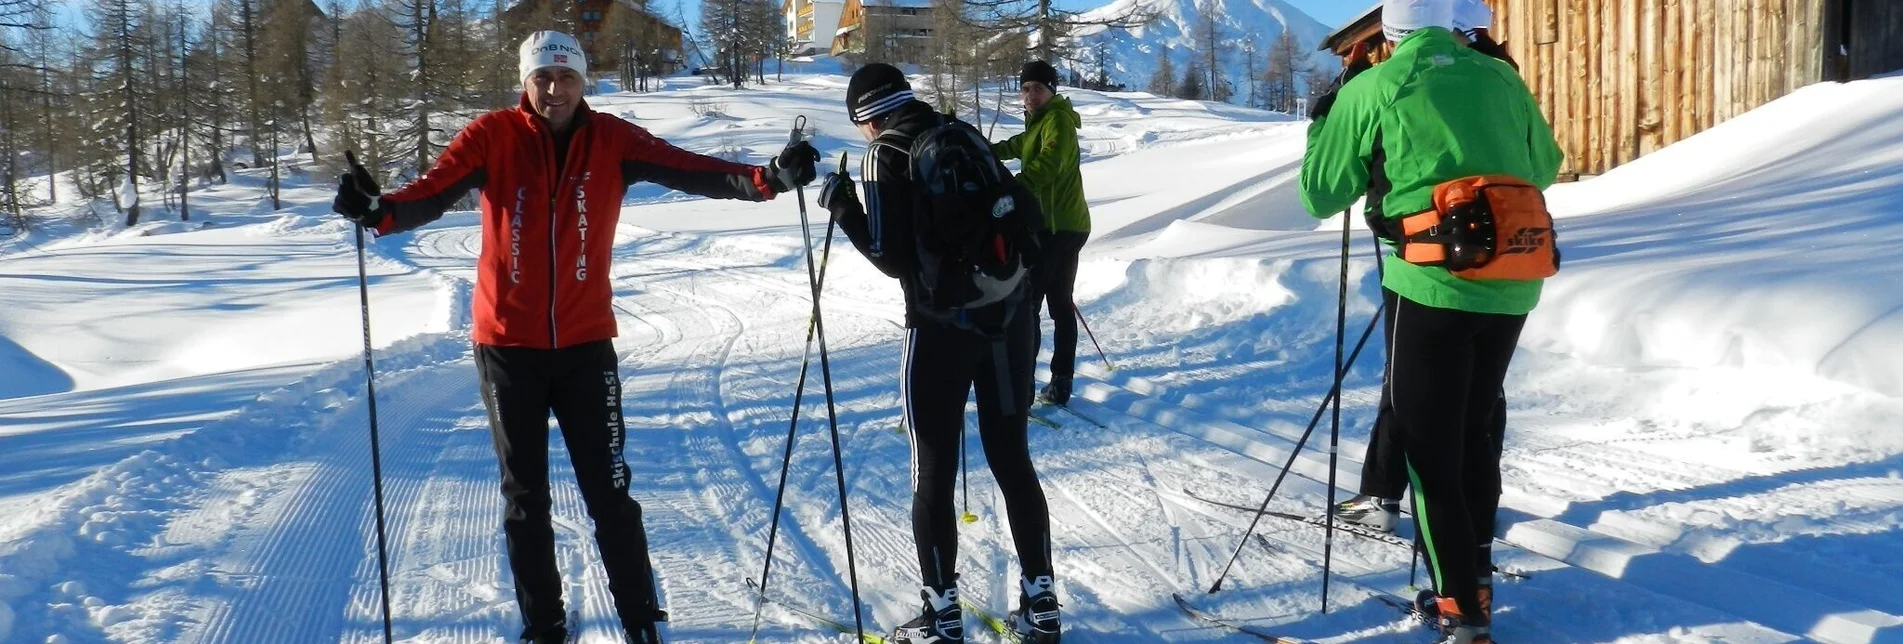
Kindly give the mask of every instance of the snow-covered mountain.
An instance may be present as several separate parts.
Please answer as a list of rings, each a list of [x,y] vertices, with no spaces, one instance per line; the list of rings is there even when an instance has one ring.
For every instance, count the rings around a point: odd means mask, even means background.
[[[1315,48],[1333,30],[1283,0],[1117,0],[1084,15],[1088,19],[1103,19],[1130,14],[1133,7],[1158,13],[1154,22],[1128,30],[1100,27],[1079,28],[1072,36],[1077,53],[1083,60],[1078,71],[1093,76],[1097,68],[1096,51],[1107,51],[1104,68],[1111,80],[1134,90],[1145,89],[1166,51],[1170,57],[1179,77],[1199,47],[1194,28],[1207,12],[1216,11],[1222,45],[1219,60],[1225,77],[1234,87],[1234,103],[1246,100],[1249,67],[1246,52],[1253,50],[1258,71],[1266,64],[1270,45],[1286,31],[1293,33],[1308,61],[1334,69],[1339,62]]]

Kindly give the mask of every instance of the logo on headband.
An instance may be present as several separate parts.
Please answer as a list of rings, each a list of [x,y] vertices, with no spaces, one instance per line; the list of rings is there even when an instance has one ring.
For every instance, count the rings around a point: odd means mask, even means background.
[[[568,56],[561,54],[554,54],[553,57],[553,62],[560,64],[568,64]]]

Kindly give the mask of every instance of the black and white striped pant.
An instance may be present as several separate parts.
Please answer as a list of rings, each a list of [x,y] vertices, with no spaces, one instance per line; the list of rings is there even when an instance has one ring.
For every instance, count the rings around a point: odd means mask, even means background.
[[[1002,347],[974,331],[926,321],[907,331],[901,363],[900,389],[903,417],[912,445],[913,525],[923,584],[940,587],[956,582],[957,527],[955,495],[960,467],[959,452],[965,420],[965,404],[975,387],[977,394],[978,429],[987,462],[1001,489],[1023,575],[1052,575],[1048,509],[1029,451],[1027,426],[1038,340],[1037,318],[1028,297],[1004,331]]]

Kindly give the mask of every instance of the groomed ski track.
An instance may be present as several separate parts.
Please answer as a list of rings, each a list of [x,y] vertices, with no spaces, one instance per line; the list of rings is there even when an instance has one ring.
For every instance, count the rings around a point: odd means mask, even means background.
[[[1032,445],[1049,501],[1069,643],[1260,641],[1187,618],[1170,593],[1257,630],[1324,643],[1422,643],[1428,636],[1374,595],[1409,593],[1406,551],[1337,534],[1330,611],[1318,613],[1323,530],[1270,517],[1257,528],[1266,544],[1241,539],[1248,515],[1184,497],[1179,491],[1254,506],[1327,387],[1334,313],[1333,237],[1307,232],[1306,214],[1274,211],[1245,234],[1204,224],[1248,222],[1287,182],[1300,124],[1253,120],[1201,140],[1142,131],[1147,96],[1076,93],[1103,129],[1090,132],[1092,194],[1108,232],[1086,257],[1079,297],[1119,371],[1102,370],[1085,340],[1077,408],[1104,428],[1053,412],[1062,429],[1031,426]],[[1718,369],[1620,368],[1524,347],[1516,363],[1500,561],[1534,578],[1500,583],[1502,642],[1898,642],[1895,549],[1902,492],[1891,447],[1806,434],[1812,424],[1877,427],[1895,416],[1895,400],[1782,372],[1773,386]],[[11,607],[4,642],[378,642],[380,629],[361,360],[342,355],[256,387],[263,395],[191,430],[155,434],[106,466],[46,494],[36,512],[0,521],[0,596]],[[758,576],[811,300],[793,202],[738,206],[637,189],[626,203],[613,270],[633,494],[643,504],[672,642],[744,642],[754,606],[745,579]],[[407,643],[501,642],[518,628],[500,532],[496,470],[466,339],[478,219],[466,212],[372,244],[373,316],[424,315],[434,321],[377,350],[396,636]],[[839,236],[824,299],[866,625],[882,632],[916,612],[906,437],[897,430],[898,291]],[[810,372],[769,591],[845,623],[853,618],[817,357]],[[833,103],[844,80],[817,75],[757,96],[695,91],[603,99],[604,112],[640,103],[644,124],[691,149],[784,139],[783,111]],[[208,252],[250,245],[273,253],[295,240],[300,255],[331,262],[328,280],[354,272],[346,230],[325,213],[322,186],[293,195],[298,214],[227,208],[222,228],[190,235]],[[960,565],[966,597],[1002,616],[1017,594],[1009,528],[974,432],[968,439],[973,524],[961,525]],[[550,447],[559,560],[582,609],[582,643],[620,642],[586,516],[559,440]],[[1380,377],[1378,341],[1349,376],[1345,399],[1340,488],[1352,491]],[[1281,511],[1318,512],[1328,472],[1323,426],[1273,506]],[[759,641],[809,643],[849,640],[770,605]],[[108,396],[86,391],[5,399],[0,408],[28,419]],[[1356,240],[1350,330],[1373,314],[1373,277],[1365,240]],[[93,250],[53,246],[0,272],[9,281],[64,268]],[[733,120],[673,115],[707,94],[728,102]],[[1211,235],[1240,238],[1178,260],[1168,246]],[[1243,555],[1219,594],[1203,594],[1240,541]],[[1157,166],[1178,170],[1183,188],[1148,178]],[[1704,417],[1659,401],[1732,410]],[[1582,272],[1603,248],[1583,244]],[[1733,405],[1726,397],[1759,396],[1761,406]],[[1712,452],[1748,443],[1746,458]]]

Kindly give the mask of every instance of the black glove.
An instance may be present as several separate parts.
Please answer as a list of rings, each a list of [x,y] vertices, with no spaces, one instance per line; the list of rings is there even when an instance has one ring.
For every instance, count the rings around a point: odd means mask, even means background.
[[[363,227],[374,228],[381,224],[385,216],[380,203],[380,188],[369,172],[357,161],[352,152],[346,151],[346,159],[349,169],[347,173],[340,175],[338,191],[333,201],[333,210]]]
[[[812,182],[817,175],[816,165],[819,157],[818,151],[809,143],[802,141],[788,146],[769,163],[779,191],[785,192]]]
[[[1312,104],[1309,116],[1311,120],[1318,120],[1327,116],[1338,97],[1340,89],[1356,76],[1374,66],[1369,57],[1367,44],[1356,44],[1350,53],[1348,62],[1332,87]]]
[[[863,211],[863,207],[858,197],[855,182],[842,170],[827,175],[817,202],[819,207],[833,213]]]

